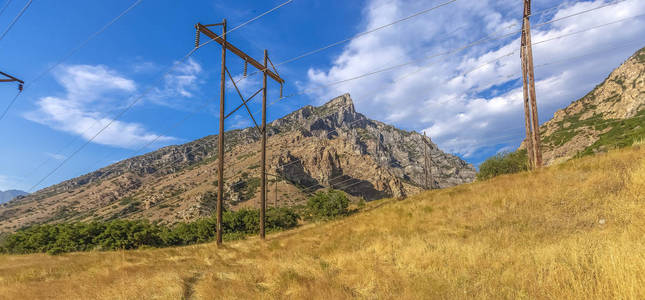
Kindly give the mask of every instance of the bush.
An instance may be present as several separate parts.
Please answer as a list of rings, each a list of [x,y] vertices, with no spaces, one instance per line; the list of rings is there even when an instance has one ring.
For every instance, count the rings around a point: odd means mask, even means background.
[[[336,190],[331,190],[327,192],[318,192],[308,199],[306,210],[308,218],[316,220],[329,219],[347,215],[349,213],[348,209],[350,201],[349,200],[344,192]]]
[[[53,255],[69,252],[99,250],[134,249],[145,247],[162,247],[188,245],[213,241],[216,235],[216,217],[215,216],[188,223],[180,223],[170,227],[139,220],[135,221],[127,220],[114,220],[106,222],[76,223],[66,223],[46,225],[37,225],[20,230],[12,234],[5,234],[0,241],[0,253],[24,254],[29,253],[48,253]],[[243,209],[235,212],[229,211],[224,212],[222,223],[224,236],[228,239],[240,239],[249,234],[255,234],[259,232],[259,210]],[[271,231],[282,230],[292,228],[298,225],[299,215],[291,208],[268,208],[266,218],[266,228]]]
[[[514,152],[508,152],[500,153],[486,160],[480,165],[480,169],[477,175],[477,180],[486,180],[500,175],[507,174],[517,173],[528,170],[528,158],[526,149]]]

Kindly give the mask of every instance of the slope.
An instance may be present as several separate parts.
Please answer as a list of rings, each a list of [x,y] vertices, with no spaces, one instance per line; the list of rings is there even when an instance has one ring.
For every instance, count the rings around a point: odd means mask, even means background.
[[[269,124],[267,158],[268,173],[279,176],[269,178],[269,205],[281,206],[301,204],[309,193],[324,188],[340,189],[357,198],[372,200],[387,197],[404,197],[427,188],[443,188],[474,181],[475,168],[455,156],[443,152],[429,139],[417,133],[401,130],[389,125],[369,119],[355,110],[351,97],[347,94],[336,98],[319,107],[307,106]],[[0,206],[0,231],[10,231],[32,224],[76,221],[109,220],[119,218],[157,220],[167,224],[198,219],[212,214],[215,206],[217,177],[217,136],[209,136],[183,145],[165,147],[157,151],[122,161],[93,172],[41,190],[27,197]],[[255,127],[226,132],[225,181],[225,202],[232,209],[257,205],[260,191],[259,186],[259,135]],[[430,175],[427,181],[423,170],[427,159]]]
[[[203,299],[221,298],[240,299],[278,298],[311,299],[386,298],[417,299],[475,298],[636,299],[645,297],[645,171],[645,148],[634,147],[575,160],[535,172],[501,176],[492,180],[421,193],[401,201],[389,199],[371,202],[362,213],[328,223],[308,225],[293,231],[270,235],[265,243],[254,238],[227,244],[219,249],[212,244],[166,249],[68,254],[55,257],[44,255],[0,256],[0,296],[9,299],[23,298],[92,299],[188,298]]]
[[[612,148],[629,146],[645,137],[645,82],[645,48],[638,51],[610,74],[603,82],[582,98],[573,102],[564,109],[557,111],[552,119],[541,126],[540,130],[544,147],[544,159],[546,164],[561,162],[576,156],[582,156],[605,151]]]

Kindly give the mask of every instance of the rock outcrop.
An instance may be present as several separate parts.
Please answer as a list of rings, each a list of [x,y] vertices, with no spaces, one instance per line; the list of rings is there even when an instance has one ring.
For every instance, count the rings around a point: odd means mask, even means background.
[[[573,102],[567,107],[556,112],[551,120],[543,124],[540,128],[542,139],[544,162],[550,164],[565,161],[573,157],[601,152],[616,147],[628,146],[644,137],[645,113],[645,48],[638,51],[619,67],[612,72],[603,82],[582,98]]]

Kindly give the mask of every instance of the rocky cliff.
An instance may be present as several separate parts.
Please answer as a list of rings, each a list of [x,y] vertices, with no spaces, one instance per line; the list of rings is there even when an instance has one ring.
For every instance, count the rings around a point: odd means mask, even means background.
[[[540,128],[543,144],[543,153],[545,164],[551,164],[561,162],[576,156],[586,155],[605,151],[612,148],[628,146],[645,138],[645,48],[638,51],[623,64],[612,72],[603,82],[582,98],[573,102],[567,107],[556,112],[551,120],[543,124]]]
[[[319,107],[307,106],[269,124],[268,129],[267,162],[269,177],[269,205],[290,205],[302,203],[307,195],[319,189],[332,188],[343,190],[354,197],[370,200],[386,197],[403,197],[427,188],[443,188],[473,181],[476,169],[457,157],[443,152],[428,138],[415,132],[408,132],[380,122],[369,119],[355,110],[351,97],[347,93]],[[217,140],[219,136],[209,136],[183,145],[171,146],[140,156],[125,160],[77,178],[46,188],[24,198],[3,205],[0,209],[0,230],[12,230],[29,224],[81,220],[106,220],[116,218],[144,218],[169,223],[191,220],[212,213],[215,201]],[[259,135],[255,127],[230,131],[225,134],[226,147],[225,166],[225,203],[232,209],[257,205],[259,194]]]

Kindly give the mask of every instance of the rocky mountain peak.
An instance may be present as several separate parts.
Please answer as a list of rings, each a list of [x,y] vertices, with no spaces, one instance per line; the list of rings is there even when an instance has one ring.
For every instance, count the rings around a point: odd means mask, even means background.
[[[342,112],[356,113],[353,101],[349,93],[346,93],[331,100],[319,107],[319,109],[326,110],[334,110]]]
[[[442,152],[431,140],[418,133],[399,129],[381,122],[370,119],[356,111],[351,96],[345,93],[320,106],[306,106],[267,125],[267,166],[272,182],[269,187],[275,205],[301,205],[313,191],[325,188],[342,190],[353,197],[371,200],[387,197],[404,197],[426,189],[448,187],[473,181],[475,176],[475,168],[454,155]],[[212,135],[181,145],[168,146],[153,152],[122,161],[93,172],[44,189],[22,199],[0,206],[0,230],[13,229],[29,224],[48,223],[73,220],[88,220],[121,218],[158,220],[170,223],[192,220],[212,213],[212,200],[217,178],[217,135]],[[259,165],[259,135],[254,128],[226,131],[224,198],[227,205],[233,209],[252,206],[259,197],[260,170]]]

